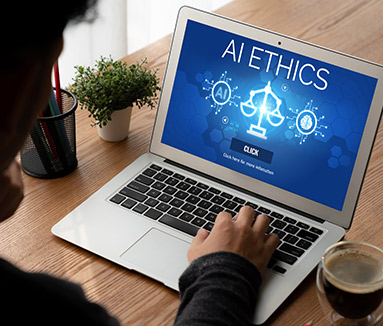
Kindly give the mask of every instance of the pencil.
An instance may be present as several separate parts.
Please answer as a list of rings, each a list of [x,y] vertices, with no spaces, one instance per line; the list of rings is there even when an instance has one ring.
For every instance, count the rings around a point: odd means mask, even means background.
[[[56,97],[59,109],[61,114],[63,113],[63,109],[61,96],[61,92],[60,79],[59,72],[58,61],[57,61],[54,66],[55,83],[56,89]]]
[[[309,322],[304,325],[305,326],[313,326],[313,320]]]

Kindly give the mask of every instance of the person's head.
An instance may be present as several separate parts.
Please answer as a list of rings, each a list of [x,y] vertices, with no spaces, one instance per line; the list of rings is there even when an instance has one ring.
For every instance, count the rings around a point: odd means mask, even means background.
[[[40,0],[29,1],[8,1],[2,5],[0,16],[0,31],[2,43],[2,49],[0,56],[0,173],[7,168],[23,144],[39,113],[43,111],[48,102],[49,95],[51,91],[51,74],[53,66],[62,50],[63,44],[63,30],[69,21],[82,19],[89,8],[93,7],[97,0],[67,0],[63,2],[56,1],[48,2]]]

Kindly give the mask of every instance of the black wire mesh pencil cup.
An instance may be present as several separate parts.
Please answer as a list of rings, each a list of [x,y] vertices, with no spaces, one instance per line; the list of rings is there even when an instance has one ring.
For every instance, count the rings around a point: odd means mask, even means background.
[[[62,112],[58,112],[59,114],[48,116],[40,116],[32,129],[23,146],[20,152],[21,165],[24,172],[34,177],[49,179],[65,176],[74,170],[77,166],[78,162],[76,156],[75,118],[75,111],[78,105],[76,97],[70,92],[65,90],[61,90]]]

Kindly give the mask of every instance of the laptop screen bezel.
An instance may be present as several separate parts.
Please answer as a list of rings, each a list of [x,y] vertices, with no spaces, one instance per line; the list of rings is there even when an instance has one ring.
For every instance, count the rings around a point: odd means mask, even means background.
[[[150,152],[166,158],[231,184],[236,185],[286,206],[294,208],[305,213],[333,223],[346,229],[350,227],[374,142],[382,112],[383,94],[381,90],[383,86],[383,66],[358,58],[277,33],[250,25],[224,17],[185,6],[180,9],[170,51],[153,131],[150,146]],[[161,143],[166,117],[186,28],[188,20],[194,21],[265,43],[293,52],[364,74],[378,79],[374,95],[352,174],[342,211],[340,211],[258,180],[222,166]]]

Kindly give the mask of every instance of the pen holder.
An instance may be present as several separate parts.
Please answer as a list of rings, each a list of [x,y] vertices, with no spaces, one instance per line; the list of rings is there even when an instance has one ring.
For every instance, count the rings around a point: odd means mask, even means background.
[[[20,152],[21,166],[24,172],[34,177],[49,179],[65,176],[74,170],[77,166],[78,162],[76,156],[75,118],[75,113],[78,103],[76,97],[70,92],[65,90],[61,90],[62,113],[56,115],[44,117],[39,117],[27,138]]]

